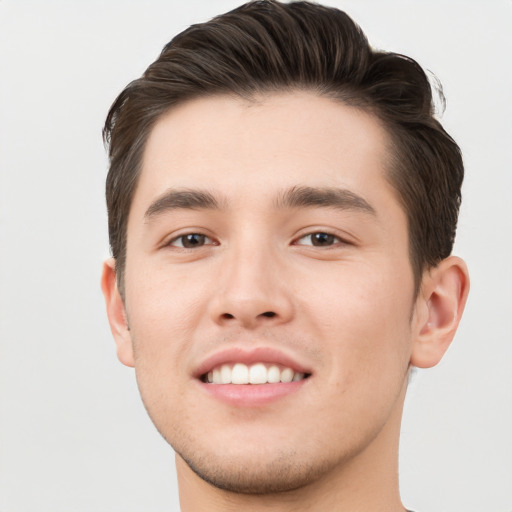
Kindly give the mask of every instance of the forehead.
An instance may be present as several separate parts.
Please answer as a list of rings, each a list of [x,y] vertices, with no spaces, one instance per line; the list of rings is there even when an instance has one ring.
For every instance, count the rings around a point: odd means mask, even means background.
[[[292,186],[337,187],[347,189],[363,197],[372,196],[374,201],[383,195],[394,195],[385,177],[385,171],[388,154],[388,136],[378,120],[365,112],[328,98],[305,92],[289,92],[263,95],[251,101],[227,96],[216,96],[192,100],[173,108],[156,123],[148,139],[143,157],[141,174],[131,210],[139,210],[156,197],[171,188],[198,188],[212,190],[243,205],[253,197],[261,204],[276,191],[288,189]]]

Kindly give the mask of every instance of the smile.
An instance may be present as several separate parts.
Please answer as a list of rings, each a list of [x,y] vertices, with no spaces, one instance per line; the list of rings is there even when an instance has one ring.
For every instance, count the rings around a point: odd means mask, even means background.
[[[291,368],[282,366],[281,365],[258,362],[258,363],[248,365],[243,363],[227,364],[223,364],[214,368],[201,376],[201,380],[206,383],[219,384],[227,385],[228,384],[242,385],[251,384],[255,385],[285,383],[296,382],[307,378],[309,375],[302,372],[295,371]]]
[[[278,400],[290,398],[306,386],[312,379],[313,369],[293,354],[288,354],[283,350],[265,346],[250,347],[232,346],[215,351],[199,363],[193,374],[202,391],[212,398],[226,404],[230,407],[241,408],[264,407]]]

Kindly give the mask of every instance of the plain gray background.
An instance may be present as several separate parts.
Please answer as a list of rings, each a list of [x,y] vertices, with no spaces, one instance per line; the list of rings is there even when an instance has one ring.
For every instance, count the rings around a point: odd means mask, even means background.
[[[0,0],[0,512],[154,512],[179,510],[172,451],[160,438],[141,407],[133,372],[117,362],[98,284],[102,260],[109,255],[103,187],[106,171],[106,160],[100,134],[108,107],[122,88],[156,58],[162,46],[179,30],[239,5],[238,1],[46,1]],[[472,289],[462,325],[443,362],[435,369],[418,372],[407,398],[401,447],[401,489],[405,504],[419,512],[512,512],[512,264],[512,176],[512,1],[327,1],[344,9],[361,25],[375,46],[408,54],[435,73],[443,83],[448,103],[443,123],[464,150],[467,173],[456,252],[467,260],[472,278]]]

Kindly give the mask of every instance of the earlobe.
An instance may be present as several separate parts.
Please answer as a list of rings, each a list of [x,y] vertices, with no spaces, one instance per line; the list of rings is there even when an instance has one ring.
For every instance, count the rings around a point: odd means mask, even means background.
[[[124,302],[119,292],[116,279],[115,262],[114,258],[110,258],[104,262],[101,280],[101,286],[105,300],[107,314],[112,333],[117,347],[117,355],[119,360],[127,366],[134,367],[134,361],[133,346],[127,321],[127,317]]]
[[[469,291],[469,277],[466,265],[460,258],[450,256],[444,260],[424,277],[418,301],[423,313],[417,315],[416,333],[411,355],[411,365],[426,369],[435,366],[441,359],[452,341],[461,318]]]

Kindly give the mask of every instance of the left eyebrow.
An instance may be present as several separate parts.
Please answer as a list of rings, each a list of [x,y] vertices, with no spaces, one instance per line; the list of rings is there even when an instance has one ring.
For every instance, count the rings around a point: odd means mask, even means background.
[[[280,194],[275,201],[275,206],[279,209],[305,207],[318,207],[333,208],[343,210],[354,210],[376,216],[376,210],[363,198],[350,190],[332,187],[321,188],[296,186],[289,189]]]

